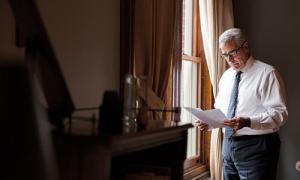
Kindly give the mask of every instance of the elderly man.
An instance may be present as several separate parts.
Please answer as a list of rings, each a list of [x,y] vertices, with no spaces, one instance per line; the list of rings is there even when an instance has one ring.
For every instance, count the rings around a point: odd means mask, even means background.
[[[227,115],[228,120],[224,120],[224,125],[226,125],[222,151],[223,161],[223,175],[225,180],[243,179],[252,180],[275,180],[280,147],[280,140],[277,132],[282,125],[287,121],[288,114],[282,79],[274,67],[253,58],[250,53],[249,44],[245,35],[241,29],[233,28],[224,32],[219,38],[219,43],[221,50],[223,59],[226,60],[230,67],[222,76],[219,83],[219,91],[215,101],[215,108],[221,109],[222,112]],[[207,125],[199,120],[199,126],[201,130],[207,129]]]

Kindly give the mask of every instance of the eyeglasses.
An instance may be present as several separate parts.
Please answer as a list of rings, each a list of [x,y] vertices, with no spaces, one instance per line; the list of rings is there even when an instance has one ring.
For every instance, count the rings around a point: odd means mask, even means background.
[[[221,55],[224,59],[228,60],[230,58],[236,57],[238,55],[238,51],[243,47],[246,41],[244,41],[238,48],[234,49],[227,53],[224,53]]]

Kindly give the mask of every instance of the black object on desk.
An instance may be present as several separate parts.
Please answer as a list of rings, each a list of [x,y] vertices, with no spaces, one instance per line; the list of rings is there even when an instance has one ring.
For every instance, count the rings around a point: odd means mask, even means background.
[[[104,95],[103,96],[103,101],[101,107],[100,105],[100,110],[99,114],[100,114],[99,118],[98,133],[100,137],[112,134],[121,134],[122,132],[122,117],[123,113],[122,108],[122,104],[120,98],[120,97],[116,91],[105,91]]]

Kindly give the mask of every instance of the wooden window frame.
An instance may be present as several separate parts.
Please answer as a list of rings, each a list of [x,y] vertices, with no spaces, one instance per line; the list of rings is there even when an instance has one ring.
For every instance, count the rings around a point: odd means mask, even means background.
[[[184,54],[182,56],[182,60],[186,60],[191,61],[198,64],[198,98],[197,103],[199,108],[206,109],[211,109],[213,106],[213,101],[212,88],[210,80],[207,66],[203,49],[203,46],[201,34],[199,14],[199,0],[193,0],[193,33],[192,55],[188,55]],[[199,136],[196,138],[200,140],[197,146],[197,155],[189,158],[185,160],[184,165],[184,178],[189,179],[194,177],[202,173],[209,171],[209,163],[210,141],[210,132],[201,132],[199,129],[197,135]]]

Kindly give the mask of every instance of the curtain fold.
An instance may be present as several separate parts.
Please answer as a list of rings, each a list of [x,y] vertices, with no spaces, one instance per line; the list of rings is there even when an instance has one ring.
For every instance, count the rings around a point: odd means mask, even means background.
[[[205,55],[209,71],[209,74],[213,88],[213,93],[215,97],[218,90],[218,84],[221,76],[226,69],[226,62],[221,59],[219,47],[218,42],[218,38],[221,33],[225,30],[233,26],[233,19],[232,0],[199,0],[200,19],[202,36]],[[210,163],[211,179],[214,180],[219,180],[223,179],[222,174],[222,128],[212,130],[211,137]]]
[[[165,101],[172,59],[174,46],[174,40],[176,36],[175,28],[176,16],[177,11],[176,10],[177,1],[171,0],[135,0],[134,35],[134,72],[137,77],[142,76],[146,76],[149,89],[147,95],[147,103],[150,108],[159,108],[163,109],[165,105],[164,101]]]

